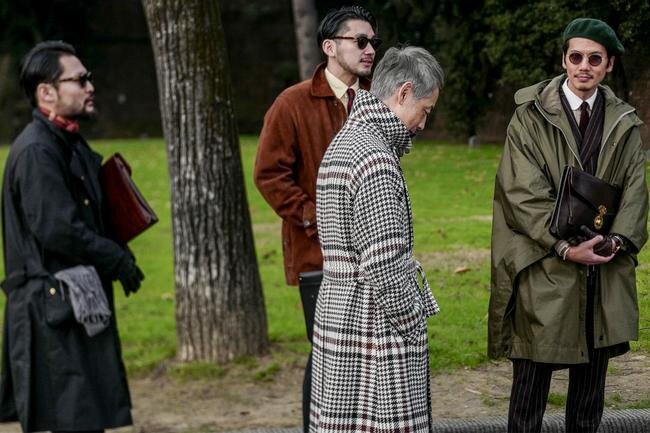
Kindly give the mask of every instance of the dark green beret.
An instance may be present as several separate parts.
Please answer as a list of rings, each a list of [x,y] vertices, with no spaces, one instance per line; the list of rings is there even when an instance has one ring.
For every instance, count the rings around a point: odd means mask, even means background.
[[[625,52],[624,48],[622,44],[611,27],[601,20],[589,18],[577,18],[567,25],[563,33],[563,43],[572,38],[579,37],[589,39],[597,42],[604,46],[608,51],[608,53],[617,55]]]

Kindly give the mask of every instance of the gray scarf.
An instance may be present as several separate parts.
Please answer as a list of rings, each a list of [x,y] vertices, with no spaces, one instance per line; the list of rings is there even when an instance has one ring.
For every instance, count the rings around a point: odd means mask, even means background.
[[[100,279],[94,267],[90,266],[80,266],[64,269],[54,274],[54,277],[64,283],[67,288],[76,321],[84,326],[88,336],[92,337],[98,334],[108,327],[110,322],[111,312],[108,307],[108,302]]]

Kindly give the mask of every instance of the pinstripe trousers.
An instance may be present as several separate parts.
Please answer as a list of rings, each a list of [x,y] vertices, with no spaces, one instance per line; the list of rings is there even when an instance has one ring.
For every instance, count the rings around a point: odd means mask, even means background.
[[[600,423],[604,406],[604,391],[606,374],[609,358],[607,350],[594,350],[591,362],[586,364],[579,364],[569,367],[569,383],[565,415],[565,432],[570,433],[595,433]],[[558,366],[554,364],[546,364],[524,359],[513,359],[513,381],[508,418],[508,433],[536,433],[541,431],[543,417],[547,403],[552,373]]]
[[[565,433],[596,433],[601,420],[604,406],[604,388],[609,359],[614,353],[613,348],[593,349],[593,318],[594,294],[597,278],[596,270],[590,269],[587,279],[587,290],[586,333],[590,362],[585,364],[567,365],[540,363],[525,359],[513,359],[513,381],[508,419],[508,433],[536,433],[541,431],[543,417],[547,403],[552,373],[555,369],[569,368],[569,383],[565,413]]]

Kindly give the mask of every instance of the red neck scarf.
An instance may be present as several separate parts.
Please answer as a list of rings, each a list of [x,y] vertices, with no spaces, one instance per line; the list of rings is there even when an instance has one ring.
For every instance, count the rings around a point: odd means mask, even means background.
[[[53,123],[60,128],[68,132],[74,133],[78,133],[80,129],[80,126],[78,122],[73,120],[67,119],[52,112],[48,109],[43,107],[39,107],[39,109],[43,115],[44,115]]]

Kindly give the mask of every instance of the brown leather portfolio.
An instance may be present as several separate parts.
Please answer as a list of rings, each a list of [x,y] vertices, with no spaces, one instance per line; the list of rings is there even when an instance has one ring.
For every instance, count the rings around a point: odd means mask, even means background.
[[[117,240],[124,244],[131,240],[158,221],[156,214],[146,201],[131,178],[131,168],[124,158],[117,152],[103,164],[100,171],[100,179],[107,209],[108,222]]]

